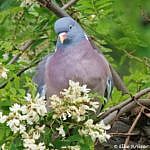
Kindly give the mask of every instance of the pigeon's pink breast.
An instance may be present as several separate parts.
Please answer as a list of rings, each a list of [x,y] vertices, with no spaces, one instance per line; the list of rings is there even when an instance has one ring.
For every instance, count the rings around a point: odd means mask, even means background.
[[[46,66],[45,77],[45,81],[47,89],[47,95],[48,97],[52,95],[53,94],[59,94],[59,92],[68,87],[68,84],[69,80],[78,81],[82,84],[86,84],[89,86],[88,87],[102,95],[104,95],[104,92],[106,88],[106,84],[107,78],[109,75],[111,78],[111,74],[108,63],[104,57],[104,56],[99,53],[91,46],[90,42],[86,40],[82,40],[81,42],[76,45],[62,49],[58,49],[57,51],[50,60],[49,59]]]

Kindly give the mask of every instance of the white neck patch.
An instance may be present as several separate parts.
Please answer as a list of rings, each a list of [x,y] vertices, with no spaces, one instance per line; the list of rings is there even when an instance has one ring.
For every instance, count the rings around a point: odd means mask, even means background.
[[[88,40],[89,40],[87,35],[88,34],[84,33],[85,38]]]

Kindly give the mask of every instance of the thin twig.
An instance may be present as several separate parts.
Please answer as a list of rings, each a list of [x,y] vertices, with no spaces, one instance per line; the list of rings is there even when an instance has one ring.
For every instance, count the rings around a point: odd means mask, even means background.
[[[127,112],[130,112],[133,108],[137,106],[138,105],[134,102],[136,101],[134,101],[130,103],[122,108],[121,108],[119,112],[117,111],[118,110],[114,111],[107,116],[104,117],[103,122],[106,124],[112,124],[115,119],[116,121],[116,116],[118,118],[123,114]],[[142,105],[150,106],[150,100],[146,101],[141,102],[144,104]],[[99,119],[98,121],[98,119],[94,122],[98,122],[101,120]]]
[[[141,103],[140,101],[137,101],[137,100],[134,101],[136,102],[139,106],[141,106],[141,107],[145,107],[146,110],[150,111],[150,109]],[[146,100],[146,99],[143,99],[143,100]],[[150,100],[150,99],[147,99],[147,100]],[[141,99],[142,100],[142,99]]]
[[[132,133],[132,132],[134,129],[138,121],[139,120],[144,109],[144,107],[141,107],[141,109],[139,113],[135,119],[133,123],[128,132],[128,134]],[[124,146],[125,148],[122,150],[124,150],[128,149],[126,147],[127,147],[129,143],[130,138],[130,134],[129,136],[126,137],[128,138],[126,138]]]
[[[19,48],[20,52],[20,53],[14,56],[8,63],[8,65],[15,63],[24,52],[32,45],[33,41],[34,40],[30,40],[26,42]]]
[[[123,50],[128,57],[132,59],[134,59],[139,62],[145,64],[145,66],[149,67],[150,69],[150,64],[142,59],[138,57],[137,57],[130,53],[125,50]]]
[[[118,110],[125,106],[134,100],[133,98],[130,98],[117,105],[111,108],[106,112],[100,116],[100,119],[102,119],[106,116],[113,112],[113,111]],[[142,90],[135,94],[135,96],[132,96],[136,99],[138,99],[142,96],[150,92],[150,87],[148,88],[147,88],[143,90]]]
[[[65,6],[65,1],[64,0],[60,0],[63,6],[64,4]]]
[[[47,8],[51,11],[55,13],[58,17],[62,17],[69,16],[64,10],[59,7],[56,3],[52,2],[52,0],[37,0],[40,4],[46,8]]]
[[[67,9],[68,8],[78,1],[79,0],[71,0],[63,6],[62,9]]]
[[[32,64],[28,66],[24,68],[23,68],[15,74],[17,75],[15,76],[19,76],[27,70],[38,64],[41,60],[38,60],[36,61],[32,63],[30,63]],[[9,82],[14,80],[16,78],[13,77],[11,78],[7,81],[3,83],[0,85],[0,89],[4,88]]]
[[[99,116],[98,115],[97,119],[94,121],[97,122],[100,120],[104,120],[104,121],[106,124],[112,122],[116,117],[116,116],[120,117],[123,113],[127,112],[132,108],[138,105],[136,103],[134,100],[135,99],[137,100],[141,103],[149,106],[150,104],[150,99],[148,99],[145,101],[139,100],[138,99],[144,95],[148,94],[149,92],[150,94],[150,87],[148,88],[147,88],[138,92],[139,93],[136,93],[134,97],[130,98],[115,106],[114,106]]]
[[[121,133],[117,132],[119,133],[108,133],[112,136],[120,136],[118,137],[123,136],[123,137],[126,136],[124,137],[128,136],[132,136],[139,135],[139,132],[129,133]]]

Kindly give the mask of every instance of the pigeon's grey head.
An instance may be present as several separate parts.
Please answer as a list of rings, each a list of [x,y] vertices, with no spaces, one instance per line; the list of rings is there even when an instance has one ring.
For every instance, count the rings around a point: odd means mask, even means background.
[[[55,24],[54,28],[57,35],[58,35],[57,46],[57,47],[66,46],[67,46],[78,43],[80,41],[87,38],[86,35],[83,30],[77,22],[70,17],[65,17],[58,19],[55,23]]]

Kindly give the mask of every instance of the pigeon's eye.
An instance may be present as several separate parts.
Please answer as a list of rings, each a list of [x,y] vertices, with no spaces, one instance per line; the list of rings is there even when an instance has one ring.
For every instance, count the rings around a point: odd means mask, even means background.
[[[69,25],[69,29],[72,29],[73,26],[71,25]]]

